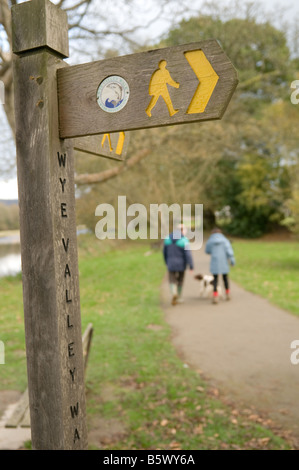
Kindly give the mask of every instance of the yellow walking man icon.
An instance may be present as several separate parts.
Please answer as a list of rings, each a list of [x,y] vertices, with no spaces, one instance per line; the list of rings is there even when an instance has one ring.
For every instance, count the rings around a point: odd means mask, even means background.
[[[167,63],[164,59],[159,62],[159,69],[155,70],[151,78],[149,86],[149,95],[152,96],[151,100],[146,110],[147,115],[151,118],[151,111],[155,106],[160,96],[163,98],[167,106],[170,116],[172,116],[180,110],[175,110],[172,103],[168,90],[167,85],[177,88],[179,88],[180,84],[174,81],[171,77],[169,72],[166,68]]]

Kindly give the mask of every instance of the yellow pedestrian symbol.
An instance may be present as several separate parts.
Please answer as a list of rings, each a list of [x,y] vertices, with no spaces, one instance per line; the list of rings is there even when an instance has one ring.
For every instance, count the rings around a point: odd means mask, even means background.
[[[167,63],[164,59],[159,62],[159,69],[155,70],[151,78],[149,86],[149,95],[152,96],[151,100],[146,110],[147,115],[151,118],[151,111],[155,106],[160,96],[163,98],[167,106],[170,116],[172,116],[178,112],[179,110],[174,109],[168,90],[167,85],[177,88],[181,85],[172,79],[170,74],[168,70],[166,69]]]
[[[122,130],[120,133],[119,131],[119,135],[115,152],[117,155],[121,155],[123,148],[125,138],[125,134]],[[111,136],[110,133],[105,133],[103,136],[101,143],[101,145],[103,148],[106,140],[107,138],[108,142],[110,152],[114,152],[113,151],[111,140]]]
[[[111,153],[113,150],[112,146],[111,141],[110,133],[105,133],[103,136],[101,144],[103,148],[106,138],[108,139],[109,149]]]

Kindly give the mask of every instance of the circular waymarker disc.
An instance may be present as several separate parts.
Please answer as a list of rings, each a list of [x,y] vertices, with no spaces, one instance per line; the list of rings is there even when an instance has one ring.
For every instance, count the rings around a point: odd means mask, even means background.
[[[128,101],[130,93],[129,86],[127,82],[123,78],[119,76],[109,76],[102,81],[99,86],[97,92],[97,102],[101,109],[109,113],[114,113],[119,111],[124,108]]]

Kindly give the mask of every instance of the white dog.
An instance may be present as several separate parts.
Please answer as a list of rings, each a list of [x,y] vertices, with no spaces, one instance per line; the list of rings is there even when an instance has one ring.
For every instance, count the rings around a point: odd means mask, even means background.
[[[196,280],[200,281],[200,285],[199,296],[203,298],[212,298],[213,290],[213,282],[214,276],[212,275],[207,275],[209,274],[203,275],[199,274],[194,276]],[[217,287],[218,295],[219,297],[223,297],[223,291],[222,287],[219,284]]]

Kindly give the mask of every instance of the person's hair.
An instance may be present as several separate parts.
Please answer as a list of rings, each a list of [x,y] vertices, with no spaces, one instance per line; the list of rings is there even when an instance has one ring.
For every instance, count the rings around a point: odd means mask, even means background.
[[[217,227],[215,227],[212,231],[211,233],[213,234],[214,233],[222,233],[221,229]]]

